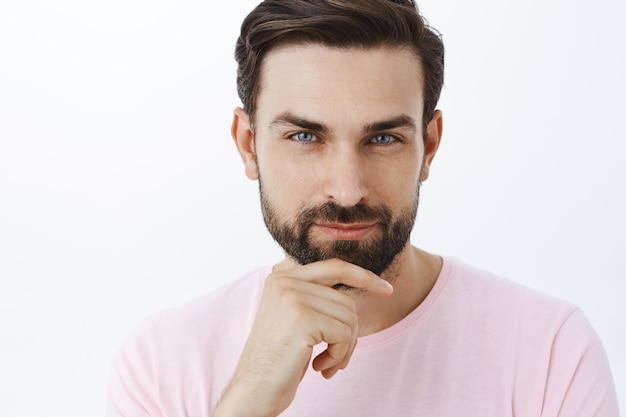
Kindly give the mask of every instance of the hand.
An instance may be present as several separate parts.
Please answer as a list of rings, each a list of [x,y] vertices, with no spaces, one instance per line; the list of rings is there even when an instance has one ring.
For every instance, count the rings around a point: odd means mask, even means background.
[[[329,346],[313,360],[313,369],[321,372],[325,378],[331,378],[337,371],[346,367],[355,347],[358,333],[358,325],[355,304],[351,296],[332,287],[338,283],[384,296],[392,293],[391,285],[371,272],[360,267],[337,259],[331,259],[274,272],[267,277],[259,309],[233,378],[221,398],[213,416],[276,416],[286,409],[292,401],[309,364],[314,346],[324,341]]]

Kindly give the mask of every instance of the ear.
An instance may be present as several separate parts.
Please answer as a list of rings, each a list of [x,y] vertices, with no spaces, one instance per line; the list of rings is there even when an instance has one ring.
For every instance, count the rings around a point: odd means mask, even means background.
[[[246,175],[250,180],[257,180],[259,176],[256,158],[254,142],[254,135],[250,121],[249,115],[241,108],[237,107],[234,111],[233,119],[231,127],[231,134],[233,138],[243,162]]]
[[[424,142],[425,146],[421,180],[425,181],[429,176],[430,167],[437,151],[442,137],[442,112],[437,109],[434,113],[432,118],[428,125]]]

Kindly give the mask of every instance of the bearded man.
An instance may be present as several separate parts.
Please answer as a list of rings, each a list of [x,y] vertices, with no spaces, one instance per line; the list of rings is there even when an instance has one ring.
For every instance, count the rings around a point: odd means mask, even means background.
[[[238,90],[244,107],[235,109],[231,132],[249,178],[259,182],[262,210],[268,230],[285,251],[284,261],[258,270],[208,295],[149,319],[121,348],[110,381],[108,416],[318,416],[322,415],[423,416],[618,416],[617,400],[605,354],[595,333],[578,308],[464,264],[452,257],[439,256],[414,247],[409,240],[418,207],[420,184],[427,179],[442,136],[442,114],[436,107],[443,82],[444,49],[440,36],[424,22],[411,0],[266,0],[245,18],[237,44]]]

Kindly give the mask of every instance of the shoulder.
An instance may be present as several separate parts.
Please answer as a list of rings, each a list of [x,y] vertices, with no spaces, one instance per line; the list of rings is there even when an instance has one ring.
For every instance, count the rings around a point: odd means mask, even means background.
[[[202,351],[210,351],[218,355],[224,349],[230,349],[243,343],[252,325],[261,294],[264,280],[269,272],[269,268],[263,268],[254,271],[209,293],[191,300],[186,303],[153,314],[144,319],[125,339],[119,348],[117,361],[121,355],[130,358],[129,363],[151,360],[159,363],[164,357],[171,361],[175,358],[190,358],[203,355]],[[213,342],[220,339],[219,345]]]
[[[565,317],[570,315],[577,310],[577,306],[570,302],[557,297],[526,286],[477,267],[469,265],[455,258],[446,258],[444,264],[448,264],[448,283],[450,295],[457,301],[467,304],[479,310],[488,309],[494,312],[503,312],[522,313],[539,316],[554,315]]]
[[[576,305],[570,302],[525,286],[487,271],[466,264],[455,258],[445,258],[442,278],[445,272],[445,287],[438,308],[438,313],[446,320],[455,322],[455,326],[462,326],[464,332],[470,332],[476,336],[490,339],[507,340],[511,343],[542,344],[547,348],[562,331],[586,334],[590,338],[596,337],[583,314]]]
[[[253,271],[208,293],[191,300],[183,304],[153,314],[145,319],[136,332],[154,335],[160,333],[170,336],[176,334],[188,340],[208,332],[215,332],[226,326],[226,320],[231,328],[234,324],[243,324],[253,318],[260,299],[265,279],[270,272],[270,268],[265,267]]]
[[[504,368],[517,364],[517,379],[530,381],[528,393],[535,393],[546,415],[617,415],[616,397],[610,369],[601,341],[583,312],[574,304],[466,264],[454,258],[448,258],[444,263],[448,269],[446,296],[442,298],[442,309],[455,324],[455,331],[461,334],[465,349],[474,342],[478,352],[487,352],[490,361]]]
[[[241,278],[182,305],[159,312],[148,317],[123,342],[113,360],[109,379],[107,406],[109,410],[150,410],[156,415],[183,415],[188,408],[202,410],[218,396],[230,377],[254,319],[265,278],[269,272],[269,268],[263,268],[252,272]],[[144,415],[137,411],[137,415]]]

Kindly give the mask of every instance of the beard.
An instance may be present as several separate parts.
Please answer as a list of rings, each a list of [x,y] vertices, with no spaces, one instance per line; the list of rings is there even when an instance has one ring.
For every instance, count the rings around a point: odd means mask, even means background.
[[[340,206],[330,201],[320,205],[303,208],[293,221],[281,221],[276,210],[263,191],[262,183],[259,178],[262,212],[267,229],[275,240],[289,256],[302,265],[327,259],[337,258],[369,270],[379,276],[384,272],[389,270],[397,256],[407,244],[416,219],[419,197],[419,183],[414,201],[395,216],[387,205],[371,206],[360,204],[350,207]],[[336,223],[347,224],[356,223],[376,224],[376,228],[370,235],[360,240],[338,240],[316,243],[309,232],[313,224],[331,224]]]

